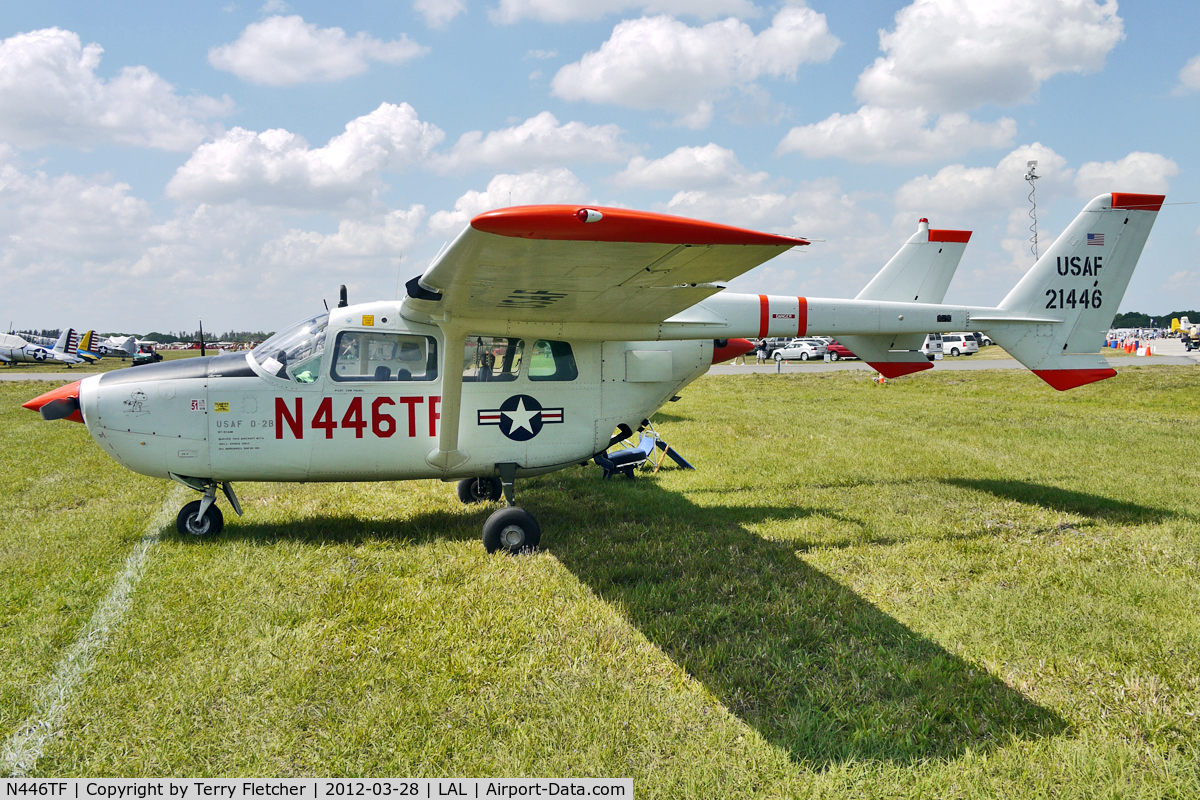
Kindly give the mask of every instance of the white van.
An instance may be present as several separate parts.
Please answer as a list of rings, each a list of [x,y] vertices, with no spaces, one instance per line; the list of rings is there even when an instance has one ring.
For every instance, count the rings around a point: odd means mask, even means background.
[[[966,355],[971,355],[977,353],[979,349],[979,345],[973,335],[964,333],[942,334],[942,350],[944,354],[953,356]]]
[[[942,335],[937,333],[928,334],[921,348],[921,352],[925,354],[928,360],[932,361],[943,357],[943,352]]]

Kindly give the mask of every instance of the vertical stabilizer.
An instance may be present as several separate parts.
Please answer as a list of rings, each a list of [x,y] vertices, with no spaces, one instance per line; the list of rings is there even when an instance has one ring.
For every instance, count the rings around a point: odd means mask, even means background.
[[[927,219],[921,218],[916,231],[855,299],[897,302],[941,303],[951,282],[971,236],[971,231],[931,229]],[[843,336],[838,340],[857,356],[887,377],[892,378],[931,368],[928,358],[920,349],[926,334],[864,335]]]
[[[1114,193],[1101,195],[1091,201],[999,305],[1001,309],[1022,317],[1044,319],[1046,323],[1002,323],[985,329],[1011,355],[1056,389],[1063,390],[1112,377],[1116,373],[1099,353],[1105,336],[1124,294],[1162,204],[1163,195]]]

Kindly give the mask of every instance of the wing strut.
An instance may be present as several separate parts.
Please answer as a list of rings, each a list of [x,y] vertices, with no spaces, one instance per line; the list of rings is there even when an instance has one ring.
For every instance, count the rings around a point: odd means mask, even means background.
[[[441,427],[438,446],[425,455],[427,463],[440,470],[449,471],[467,462],[470,456],[458,448],[459,438],[463,370],[460,361],[462,344],[468,331],[447,315],[443,321],[434,321],[442,332],[444,343],[441,412]]]

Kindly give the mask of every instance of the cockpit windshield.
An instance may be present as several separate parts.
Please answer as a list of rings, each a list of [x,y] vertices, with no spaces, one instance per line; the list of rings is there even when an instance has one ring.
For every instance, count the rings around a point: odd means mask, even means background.
[[[262,343],[252,351],[253,358],[266,371],[277,377],[302,383],[312,383],[319,375],[325,344],[325,334],[329,318],[328,312],[323,312],[283,330]]]

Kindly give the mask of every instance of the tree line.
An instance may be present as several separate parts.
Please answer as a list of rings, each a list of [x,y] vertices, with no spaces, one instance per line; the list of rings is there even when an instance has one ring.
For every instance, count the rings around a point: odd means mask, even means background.
[[[1194,322],[1200,321],[1200,311],[1192,310],[1188,311],[1173,311],[1163,315],[1150,315],[1139,312],[1131,312],[1115,315],[1111,328],[1142,328],[1151,327],[1168,328],[1172,319],[1177,318],[1187,317]]]

